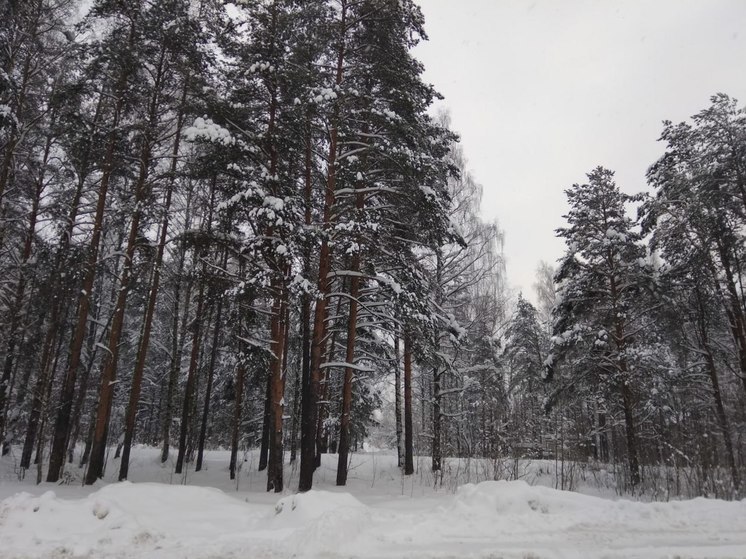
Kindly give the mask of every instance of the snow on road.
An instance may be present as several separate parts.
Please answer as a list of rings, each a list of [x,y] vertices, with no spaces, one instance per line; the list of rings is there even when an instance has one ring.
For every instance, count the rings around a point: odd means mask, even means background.
[[[298,557],[425,558],[487,557],[492,558],[746,558],[746,501],[732,502],[702,499],[654,504],[610,499],[530,485],[522,481],[492,481],[464,485],[456,491],[415,495],[396,495],[389,491],[395,480],[391,477],[378,494],[374,485],[362,490],[363,484],[352,484],[357,496],[346,492],[317,490],[304,494],[287,494],[279,497],[257,491],[223,491],[210,487],[156,483],[110,483],[85,495],[85,489],[72,486],[49,486],[56,490],[34,495],[28,492],[16,493],[0,502],[0,558],[54,558],[241,559]],[[12,486],[4,481],[0,488],[7,495]],[[225,473],[213,467],[212,475]]]

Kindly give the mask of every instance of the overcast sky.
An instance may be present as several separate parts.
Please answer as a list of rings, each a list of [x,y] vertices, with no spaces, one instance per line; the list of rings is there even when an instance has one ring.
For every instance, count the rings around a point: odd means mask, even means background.
[[[417,47],[415,54],[426,66],[425,78],[445,96],[444,104],[451,112],[453,128],[460,133],[469,168],[484,188],[483,213],[486,219],[497,219],[506,234],[505,253],[509,283],[533,299],[534,272],[540,259],[553,263],[562,254],[563,244],[554,237],[554,229],[564,224],[561,216],[566,212],[564,189],[585,179],[585,173],[600,164],[616,171],[617,184],[627,193],[645,189],[645,170],[663,151],[658,139],[664,118],[678,122],[707,107],[711,94],[725,92],[746,105],[746,0],[418,0],[425,15],[429,41]]]

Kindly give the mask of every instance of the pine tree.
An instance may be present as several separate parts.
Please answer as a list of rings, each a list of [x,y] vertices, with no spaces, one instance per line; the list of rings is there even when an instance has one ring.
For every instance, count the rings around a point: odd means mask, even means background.
[[[74,392],[86,330],[97,267],[109,187],[118,162],[115,158],[117,148],[120,144],[122,131],[121,125],[128,100],[128,83],[137,63],[134,59],[138,20],[140,14],[139,6],[135,5],[111,16],[121,17],[122,28],[105,39],[98,47],[98,56],[92,60],[90,71],[95,72],[94,68],[107,67],[110,82],[101,85],[113,97],[108,112],[106,148],[100,164],[101,174],[97,197],[94,222],[88,247],[88,258],[83,274],[83,282],[77,310],[77,320],[70,346],[70,357],[60,396],[61,401],[56,420],[47,481],[53,482],[58,480],[64,463],[64,457],[70,429],[70,417]],[[104,3],[92,9],[91,15],[106,17],[110,8]]]
[[[635,349],[644,335],[641,317],[649,275],[642,260],[645,255],[632,221],[625,214],[625,203],[636,199],[620,192],[613,179],[613,171],[598,167],[588,175],[588,183],[574,185],[566,191],[570,208],[566,217],[568,227],[559,229],[557,234],[565,240],[567,248],[555,278],[558,284],[558,303],[555,308],[552,353],[549,358],[550,372],[559,367],[569,367],[567,382],[571,386],[581,385],[590,386],[590,393],[602,397],[615,392],[620,396],[625,423],[630,482],[633,487],[640,483],[640,455],[638,427],[635,417],[635,392],[640,372],[635,361]]]
[[[544,365],[548,351],[548,337],[540,325],[536,308],[519,294],[515,312],[505,331],[505,346],[503,350],[503,356],[508,362],[510,373],[508,389],[513,397],[512,410],[515,418],[513,427],[517,436],[514,440],[521,445],[530,444],[531,449],[522,449],[533,451],[542,447],[544,434],[543,403],[545,398],[543,381]]]

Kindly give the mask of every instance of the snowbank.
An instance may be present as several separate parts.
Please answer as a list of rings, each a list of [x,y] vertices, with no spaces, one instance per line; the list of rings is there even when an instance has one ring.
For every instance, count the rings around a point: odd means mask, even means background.
[[[341,553],[345,547],[350,545],[365,528],[370,519],[369,509],[349,493],[340,493],[325,491],[311,491],[281,498],[275,507],[275,517],[268,522],[268,528],[288,531],[288,543],[291,544],[294,556],[326,556]]]
[[[225,493],[214,488],[152,483],[113,483],[79,499],[62,498],[49,491],[38,496],[22,492],[0,502],[0,559],[83,558],[206,559],[312,557],[406,558],[489,557],[548,559],[557,558],[746,558],[746,501],[730,502],[702,499],[665,503],[645,503],[606,499],[529,485],[521,481],[497,481],[462,486],[455,494],[441,493],[423,497],[377,497],[374,491],[358,493],[365,503],[347,492],[319,491],[283,496],[278,500],[265,493]],[[66,495],[81,489],[64,487]]]
[[[60,499],[50,490],[37,498],[24,492],[4,500],[0,506],[0,557],[17,559],[29,557],[203,557],[212,549],[219,550],[221,541],[229,543],[265,514],[264,507],[256,509],[213,488],[178,486],[150,483],[135,484],[123,482],[106,486],[82,499]]]

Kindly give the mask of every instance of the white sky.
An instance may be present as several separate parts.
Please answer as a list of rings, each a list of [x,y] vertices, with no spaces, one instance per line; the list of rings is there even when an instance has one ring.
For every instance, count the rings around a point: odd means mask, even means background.
[[[426,31],[430,40],[417,47],[415,54],[426,66],[425,78],[445,96],[444,104],[451,112],[453,128],[460,134],[470,170],[484,188],[483,213],[486,219],[497,219],[506,236],[505,251],[509,283],[533,299],[534,272],[540,259],[553,263],[562,254],[563,244],[554,237],[554,229],[562,225],[566,209],[564,189],[585,179],[585,173],[600,164],[616,171],[617,184],[627,193],[645,189],[645,170],[661,155],[663,147],[658,141],[664,119],[679,122],[707,107],[712,94],[723,91],[746,105],[746,0],[418,0],[426,17]]]

